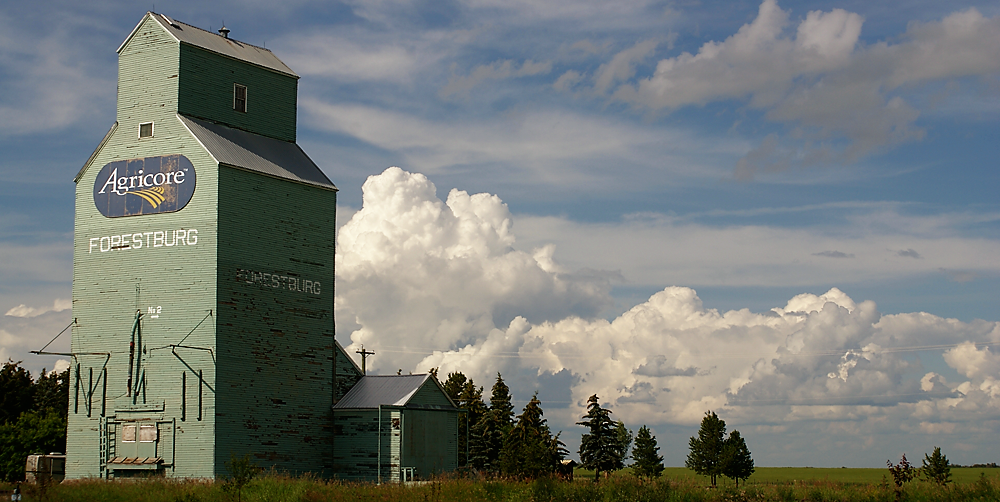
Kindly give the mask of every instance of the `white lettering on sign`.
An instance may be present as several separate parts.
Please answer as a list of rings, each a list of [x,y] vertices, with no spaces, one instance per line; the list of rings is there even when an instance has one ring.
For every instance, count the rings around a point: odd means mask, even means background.
[[[144,171],[140,169],[136,176],[118,177],[118,171],[117,166],[110,174],[101,189],[98,193],[103,194],[110,188],[110,191],[120,196],[124,195],[130,190],[174,184],[183,184],[186,171],[174,171],[165,173],[161,172],[153,174],[144,174]]]
[[[321,282],[303,279],[299,277],[281,274],[274,272],[259,272],[251,270],[236,268],[236,280],[251,284],[256,284],[261,286],[297,292],[317,295],[321,295]]]
[[[178,229],[176,230],[154,231],[121,234],[89,238],[88,255],[96,250],[102,253],[112,251],[135,249],[182,246],[192,246],[198,243],[198,229]]]
[[[147,314],[153,319],[159,318],[159,316],[162,312],[162,306],[149,306],[147,309]]]

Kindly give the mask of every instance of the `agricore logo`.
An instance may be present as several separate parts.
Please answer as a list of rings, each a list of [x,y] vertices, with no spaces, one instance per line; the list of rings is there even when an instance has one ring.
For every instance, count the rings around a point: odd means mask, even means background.
[[[93,194],[96,207],[106,217],[119,217],[173,212],[182,209],[192,198],[196,183],[196,174],[192,162],[183,155],[164,156],[140,158],[111,162],[104,166],[95,180]]]

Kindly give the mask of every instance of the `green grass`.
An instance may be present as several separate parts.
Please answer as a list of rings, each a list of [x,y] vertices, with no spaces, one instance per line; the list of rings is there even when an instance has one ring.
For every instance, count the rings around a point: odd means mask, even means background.
[[[821,481],[848,484],[879,484],[885,478],[889,484],[892,479],[886,468],[816,468],[808,467],[757,467],[754,474],[747,480],[751,484],[774,484]],[[981,472],[991,479],[1000,476],[1000,468],[965,468],[951,467],[951,480],[957,484],[972,483],[978,481]],[[667,467],[662,474],[668,479],[691,481],[709,484],[709,477],[701,476],[686,468],[680,467]],[[576,479],[591,480],[594,472],[576,468],[575,473]],[[733,481],[721,476],[718,482],[723,485],[734,485]],[[631,470],[625,469],[621,474],[629,474]]]
[[[308,477],[292,478],[271,473],[251,481],[242,492],[241,500],[251,502],[316,502],[327,501],[350,502],[664,502],[797,501],[894,502],[899,501],[1000,501],[1000,469],[952,468],[953,478],[957,481],[945,488],[923,481],[907,483],[898,499],[894,487],[882,482],[880,469],[760,468],[748,484],[737,489],[724,477],[717,489],[708,489],[707,478],[696,476],[686,469],[673,468],[656,481],[639,480],[626,471],[594,484],[587,476],[578,475],[573,483],[550,479],[531,481],[501,480],[441,479],[431,483],[413,486],[326,482]],[[41,501],[176,502],[226,502],[238,500],[235,493],[225,491],[222,484],[204,481],[179,481],[149,479],[115,482],[92,480],[74,481],[52,486],[43,491],[29,485],[22,486],[25,502]],[[13,486],[0,484],[0,494]],[[987,477],[980,478],[979,472],[988,472]]]

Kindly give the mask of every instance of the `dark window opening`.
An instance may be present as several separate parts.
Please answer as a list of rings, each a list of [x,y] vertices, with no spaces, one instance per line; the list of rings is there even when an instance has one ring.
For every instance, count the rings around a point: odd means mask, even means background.
[[[247,110],[247,90],[246,86],[238,84],[234,84],[234,110],[245,113]]]
[[[153,137],[153,125],[152,121],[147,123],[143,123],[139,125],[139,137],[144,138]]]

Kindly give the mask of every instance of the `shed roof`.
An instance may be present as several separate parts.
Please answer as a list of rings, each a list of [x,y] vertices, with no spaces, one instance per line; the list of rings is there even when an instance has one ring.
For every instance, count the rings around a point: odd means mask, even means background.
[[[136,33],[147,17],[151,17],[178,41],[199,47],[220,54],[241,60],[297,78],[299,77],[269,50],[217,34],[173,19],[163,14],[159,14],[149,11],[143,18],[121,45],[118,49],[119,54]]]
[[[219,163],[249,170],[276,177],[337,190],[336,187],[320,169],[302,150],[296,143],[275,139],[187,116],[177,115],[181,121]]]
[[[391,375],[363,376],[339,402],[332,408],[336,409],[374,409],[380,406],[406,406],[419,389],[425,385],[434,385],[447,397],[447,395],[434,378],[429,374],[420,374],[416,375]],[[453,408],[457,408],[449,397],[448,399]]]

